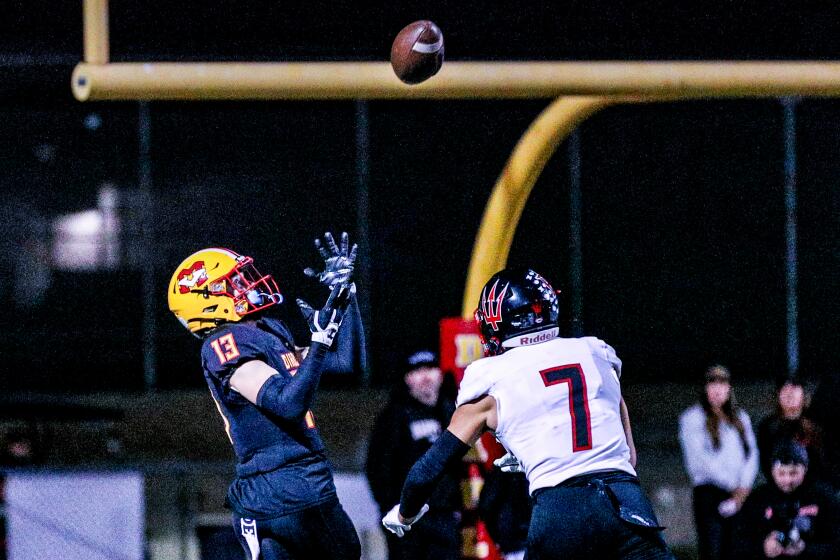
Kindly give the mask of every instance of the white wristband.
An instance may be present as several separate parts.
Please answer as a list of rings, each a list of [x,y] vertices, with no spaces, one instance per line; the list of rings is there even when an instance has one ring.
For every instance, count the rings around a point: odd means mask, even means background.
[[[323,329],[319,327],[318,319],[319,311],[316,311],[314,318],[313,325],[316,330],[312,333],[311,340],[325,345],[325,346],[330,347],[339,329],[339,323],[331,322]],[[335,312],[333,312],[333,319],[335,316]]]

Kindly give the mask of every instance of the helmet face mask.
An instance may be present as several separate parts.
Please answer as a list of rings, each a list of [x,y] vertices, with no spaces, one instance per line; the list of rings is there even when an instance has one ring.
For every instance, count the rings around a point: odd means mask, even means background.
[[[559,309],[557,293],[545,279],[532,269],[504,269],[493,275],[483,287],[475,314],[485,355],[491,356],[503,353],[506,348],[540,342],[557,336],[559,331],[558,323]],[[540,332],[544,334],[540,337],[522,336]]]
[[[171,277],[168,300],[170,309],[185,327],[197,336],[226,322],[238,322],[244,317],[283,302],[283,297],[275,280],[269,275],[261,275],[255,267],[252,258],[222,248],[212,248],[199,251],[184,260]]]
[[[209,283],[209,292],[216,295],[224,295],[234,300],[234,309],[238,316],[243,316],[260,311],[277,303],[281,303],[283,299],[276,282],[270,275],[261,275],[253,265],[253,260],[249,257],[241,257],[243,261],[227,274]]]

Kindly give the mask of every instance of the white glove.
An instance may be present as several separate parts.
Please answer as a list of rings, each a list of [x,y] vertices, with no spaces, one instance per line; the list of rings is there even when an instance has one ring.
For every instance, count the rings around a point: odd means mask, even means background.
[[[509,473],[519,473],[524,472],[524,470],[516,457],[512,453],[508,452],[503,456],[493,462],[495,466],[499,467],[502,472]]]
[[[401,522],[399,518],[399,504],[397,504],[383,517],[382,522],[383,526],[389,531],[397,535],[397,537],[403,537],[405,533],[411,529],[412,525],[422,517],[429,509],[428,504],[425,504],[417,515],[411,518],[407,519],[405,523]]]
[[[321,310],[315,310],[307,303],[301,299],[297,298],[297,304],[308,323],[312,335],[311,340],[330,347],[337,333],[346,311],[351,297],[356,293],[356,287],[353,283],[348,285],[338,284],[334,286],[328,299]]]

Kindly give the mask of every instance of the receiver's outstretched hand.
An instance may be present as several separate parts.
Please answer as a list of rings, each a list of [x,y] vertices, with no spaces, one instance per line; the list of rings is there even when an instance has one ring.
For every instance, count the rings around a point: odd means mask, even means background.
[[[323,243],[319,238],[314,239],[314,244],[324,261],[324,270],[319,272],[310,267],[304,269],[304,274],[310,277],[317,278],[319,282],[332,289],[336,284],[341,283],[350,284],[357,254],[358,247],[355,243],[350,247],[349,238],[347,232],[342,232],[340,248],[336,243],[331,233],[326,231]]]

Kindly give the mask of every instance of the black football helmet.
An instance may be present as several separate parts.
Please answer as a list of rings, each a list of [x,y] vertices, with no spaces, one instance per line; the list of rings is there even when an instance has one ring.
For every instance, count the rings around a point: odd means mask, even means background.
[[[475,314],[485,355],[490,356],[500,354],[507,348],[540,342],[557,336],[559,329],[558,324],[559,306],[557,293],[543,277],[531,269],[523,268],[508,268],[494,274],[483,287]],[[533,334],[550,329],[555,329],[538,337]]]

